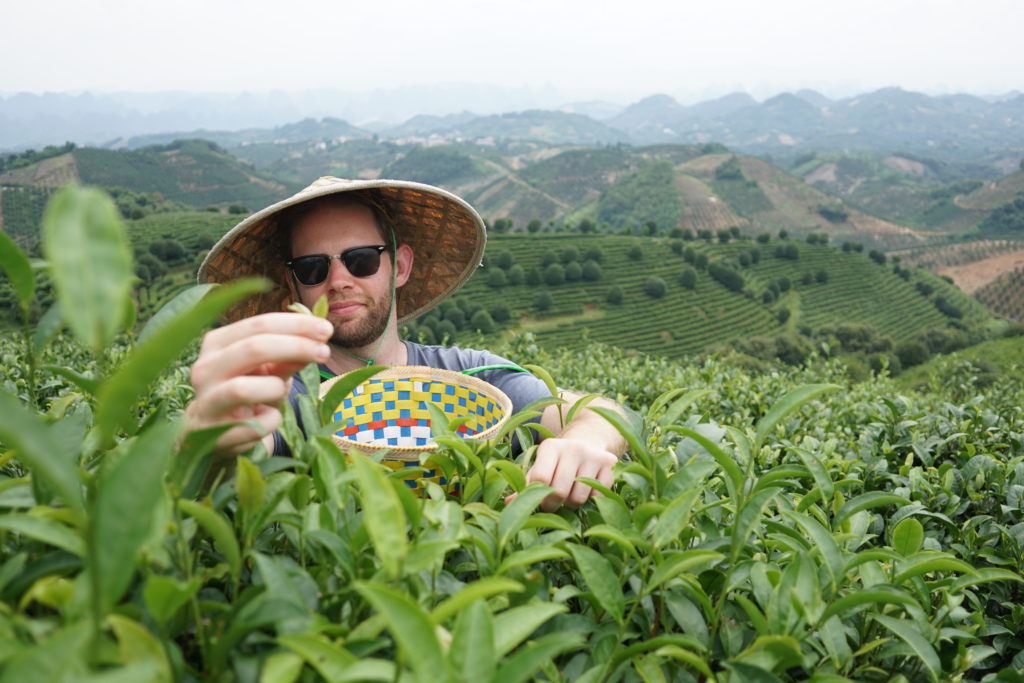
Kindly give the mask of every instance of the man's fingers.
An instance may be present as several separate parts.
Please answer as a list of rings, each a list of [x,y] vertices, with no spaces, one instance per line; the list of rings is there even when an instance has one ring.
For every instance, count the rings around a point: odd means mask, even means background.
[[[226,431],[217,441],[217,447],[220,452],[241,453],[250,449],[267,434],[277,429],[281,425],[283,417],[278,409],[265,407],[265,409],[258,412],[248,419],[247,423],[238,424]],[[255,428],[250,422],[258,422],[259,428]]]
[[[206,334],[202,343],[201,353],[214,352],[256,335],[269,334],[282,334],[302,336],[318,341],[326,341],[333,333],[333,326],[328,321],[308,315],[282,312],[276,312],[250,317],[215,329]]]
[[[282,373],[297,364],[301,366],[313,362],[323,362],[329,356],[330,350],[326,344],[301,336],[278,334],[264,334],[240,340],[230,346],[201,354],[192,368],[192,382],[198,393],[205,387],[236,376],[272,372],[283,378],[288,375]]]
[[[287,381],[275,376],[240,376],[229,379],[214,386],[195,399],[195,412],[211,423],[218,423],[227,420],[249,419],[250,414],[243,412],[237,412],[239,408],[249,408],[250,412],[259,412],[256,408],[260,406],[273,407],[287,398],[289,385]]]

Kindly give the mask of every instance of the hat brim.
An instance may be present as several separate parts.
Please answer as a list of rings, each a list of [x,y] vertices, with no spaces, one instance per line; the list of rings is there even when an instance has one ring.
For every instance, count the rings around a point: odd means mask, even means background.
[[[398,243],[410,246],[414,252],[413,268],[407,283],[396,292],[396,310],[399,323],[415,318],[438,304],[462,286],[480,264],[486,241],[486,230],[478,213],[465,201],[443,189],[424,184],[398,180],[351,180],[323,177],[295,195],[251,215],[235,226],[214,245],[199,268],[197,279],[199,283],[223,283],[245,277],[257,276],[267,278],[274,285],[269,291],[246,300],[227,313],[226,318],[233,321],[261,313],[285,310],[292,296],[286,285],[286,255],[281,253],[280,227],[276,218],[286,209],[320,197],[359,190],[371,190],[376,201],[384,206],[395,230]]]

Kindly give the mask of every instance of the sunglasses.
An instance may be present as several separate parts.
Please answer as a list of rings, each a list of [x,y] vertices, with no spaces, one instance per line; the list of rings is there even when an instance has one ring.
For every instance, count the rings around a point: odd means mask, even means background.
[[[316,254],[302,256],[286,261],[286,265],[291,271],[298,283],[304,286],[316,286],[327,280],[330,268],[331,259],[340,259],[353,277],[362,278],[370,277],[378,272],[380,265],[380,256],[386,249],[385,245],[355,247],[336,255]]]

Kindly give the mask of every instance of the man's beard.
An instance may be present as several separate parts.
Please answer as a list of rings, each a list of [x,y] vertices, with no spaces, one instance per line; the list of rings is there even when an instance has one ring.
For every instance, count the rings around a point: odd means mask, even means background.
[[[366,308],[367,315],[362,319],[342,323],[346,328],[345,332],[339,329],[339,323],[335,323],[335,330],[330,341],[343,348],[363,348],[373,343],[383,335],[388,325],[390,314],[389,297],[385,299],[371,299]]]

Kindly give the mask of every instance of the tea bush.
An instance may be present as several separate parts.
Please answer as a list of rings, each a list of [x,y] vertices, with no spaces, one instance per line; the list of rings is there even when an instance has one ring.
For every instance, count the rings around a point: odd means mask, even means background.
[[[0,345],[5,378],[0,404],[0,680],[251,681],[816,681],[1023,680],[1024,655],[1021,573],[1024,557],[1024,417],[1020,369],[983,384],[968,368],[952,369],[922,394],[900,394],[886,377],[849,385],[843,364],[826,360],[756,375],[717,358],[689,366],[598,345],[585,352],[545,352],[526,335],[500,351],[520,362],[544,366],[561,384],[619,399],[629,417],[603,411],[631,445],[610,489],[579,510],[536,512],[548,488],[524,480],[534,449],[526,431],[522,455],[511,455],[512,423],[491,443],[464,442],[440,416],[434,419],[440,448],[422,462],[461,484],[452,495],[430,483],[417,499],[397,474],[363,456],[339,451],[322,405],[308,397],[300,404],[305,435],[288,406],[283,431],[295,457],[270,457],[259,450],[236,458],[231,475],[209,456],[219,429],[183,435],[180,413],[190,394],[186,374],[197,336],[233,302],[261,288],[258,282],[187,290],[135,334],[128,294],[133,265],[114,209],[91,191],[68,189],[59,194],[45,215],[44,248],[59,306]],[[0,235],[0,262],[27,313],[34,293],[34,268],[9,239]]]

